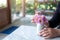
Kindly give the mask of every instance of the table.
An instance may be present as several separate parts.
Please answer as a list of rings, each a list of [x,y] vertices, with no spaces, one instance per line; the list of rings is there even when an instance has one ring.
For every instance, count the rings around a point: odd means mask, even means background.
[[[28,26],[22,25],[13,32],[2,40],[46,40],[44,38],[37,35],[36,31],[36,27],[32,26]],[[47,39],[48,40],[60,40],[60,37],[55,37],[57,38]]]

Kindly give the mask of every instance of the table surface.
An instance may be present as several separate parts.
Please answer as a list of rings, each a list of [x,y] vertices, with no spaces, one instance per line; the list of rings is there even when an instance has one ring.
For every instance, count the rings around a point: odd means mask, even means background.
[[[36,27],[30,26],[28,26],[22,25],[13,32],[2,40],[45,40],[44,37],[41,37],[37,35],[36,31]],[[57,38],[47,39],[48,40],[60,40],[60,37],[55,37]]]

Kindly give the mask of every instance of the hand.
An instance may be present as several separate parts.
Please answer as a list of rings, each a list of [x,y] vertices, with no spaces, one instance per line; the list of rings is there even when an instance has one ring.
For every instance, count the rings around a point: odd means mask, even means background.
[[[45,38],[51,38],[56,37],[60,35],[60,30],[51,28],[44,28],[44,29],[40,31],[39,35],[44,37]]]

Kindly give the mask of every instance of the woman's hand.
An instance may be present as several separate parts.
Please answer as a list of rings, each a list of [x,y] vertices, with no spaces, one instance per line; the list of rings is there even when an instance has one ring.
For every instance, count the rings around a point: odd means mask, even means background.
[[[60,30],[58,29],[48,28],[44,28],[44,29],[40,31],[39,35],[44,37],[45,38],[51,38],[55,37],[60,36]]]

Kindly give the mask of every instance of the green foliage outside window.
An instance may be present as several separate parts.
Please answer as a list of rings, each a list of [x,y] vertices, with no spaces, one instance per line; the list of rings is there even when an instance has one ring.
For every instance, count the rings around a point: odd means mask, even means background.
[[[50,3],[46,4],[48,3],[41,3],[43,4],[38,4],[37,9],[42,10],[42,9],[54,11],[56,10],[57,2],[56,4]],[[26,3],[26,13],[30,14],[34,14],[34,4],[30,4]]]
[[[56,4],[50,3],[41,3],[43,4],[39,4],[37,8],[40,9],[51,10],[55,11],[56,10],[57,2]]]
[[[34,4],[32,4],[26,3],[26,13],[33,14],[34,14]]]

